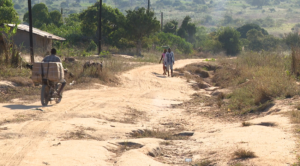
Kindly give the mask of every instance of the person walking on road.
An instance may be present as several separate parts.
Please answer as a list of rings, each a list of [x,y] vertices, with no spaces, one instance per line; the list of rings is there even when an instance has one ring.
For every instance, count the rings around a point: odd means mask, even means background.
[[[174,58],[174,54],[171,50],[171,48],[168,48],[168,52],[166,53],[167,67],[168,76],[170,76],[169,71],[170,69],[171,71],[171,77],[173,77],[173,67],[175,59]]]
[[[165,48],[164,51],[159,62],[160,64],[162,60],[163,63],[163,75],[166,75],[166,54],[167,50]]]

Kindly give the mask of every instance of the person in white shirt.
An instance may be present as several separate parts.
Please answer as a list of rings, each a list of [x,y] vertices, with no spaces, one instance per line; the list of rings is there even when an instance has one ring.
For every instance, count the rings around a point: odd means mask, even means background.
[[[168,48],[168,52],[166,54],[166,62],[167,66],[166,66],[168,74],[168,76],[170,76],[169,71],[170,69],[171,71],[171,77],[173,77],[173,66],[175,61],[174,56],[174,54],[171,50],[171,48]]]

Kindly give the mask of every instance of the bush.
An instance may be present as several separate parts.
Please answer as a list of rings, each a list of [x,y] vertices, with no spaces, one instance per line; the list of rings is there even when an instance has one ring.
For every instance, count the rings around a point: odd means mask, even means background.
[[[255,51],[259,51],[263,50],[268,51],[276,49],[278,47],[282,40],[271,35],[263,35],[261,31],[254,29],[252,29],[247,32],[247,39],[249,42],[248,46],[247,44],[247,49]]]
[[[222,28],[217,32],[218,36],[218,41],[222,44],[222,48],[225,50],[227,55],[234,55],[238,54],[241,50],[241,43],[239,39],[240,37],[240,33],[236,30],[234,28],[228,27],[224,27],[226,28]]]
[[[173,50],[177,49],[181,52],[188,54],[192,52],[192,44],[188,42],[184,41],[186,40],[180,37],[170,33],[165,33],[161,32],[152,37],[152,38],[157,37],[158,39],[158,41],[156,43],[157,45],[162,46],[168,46],[172,48],[173,48]]]
[[[91,41],[86,50],[86,51],[90,52],[91,51],[95,51],[97,47],[97,45],[92,39]]]
[[[300,37],[298,33],[291,33],[287,34],[284,38],[284,40],[287,46],[292,47],[299,47],[300,45]]]
[[[268,35],[268,32],[264,29],[260,27],[260,26],[256,24],[249,23],[247,24],[246,24],[238,28],[237,27],[237,31],[239,31],[241,35],[241,38],[247,38],[247,35],[246,35],[249,30],[255,29],[262,32],[263,35]]]

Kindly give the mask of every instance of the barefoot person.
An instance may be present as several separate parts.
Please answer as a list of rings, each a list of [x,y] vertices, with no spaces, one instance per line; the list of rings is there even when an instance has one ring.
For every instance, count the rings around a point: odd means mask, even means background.
[[[170,69],[171,71],[171,77],[173,77],[173,67],[175,59],[174,58],[174,53],[170,50],[172,49],[168,48],[168,51],[165,56],[166,56],[167,66],[168,77],[169,75],[170,77],[169,72]]]
[[[165,48],[164,51],[159,62],[160,64],[163,59],[163,75],[166,75],[166,56],[165,56],[167,51]]]

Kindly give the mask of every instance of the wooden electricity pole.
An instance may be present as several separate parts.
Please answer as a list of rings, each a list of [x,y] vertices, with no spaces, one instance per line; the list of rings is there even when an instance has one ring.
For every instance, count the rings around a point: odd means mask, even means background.
[[[32,15],[31,4],[31,0],[28,0],[28,5],[29,21],[29,31],[30,45],[30,49],[31,63],[34,63],[34,58],[33,43],[33,37],[32,22]]]
[[[150,10],[150,0],[148,0],[148,13]]]
[[[163,31],[163,12],[161,12],[161,31]]]
[[[100,0],[99,9],[99,15],[98,26],[99,34],[98,49],[98,55],[100,55],[101,51],[101,41],[102,39],[101,34],[102,20],[101,22],[102,14],[102,0]]]

